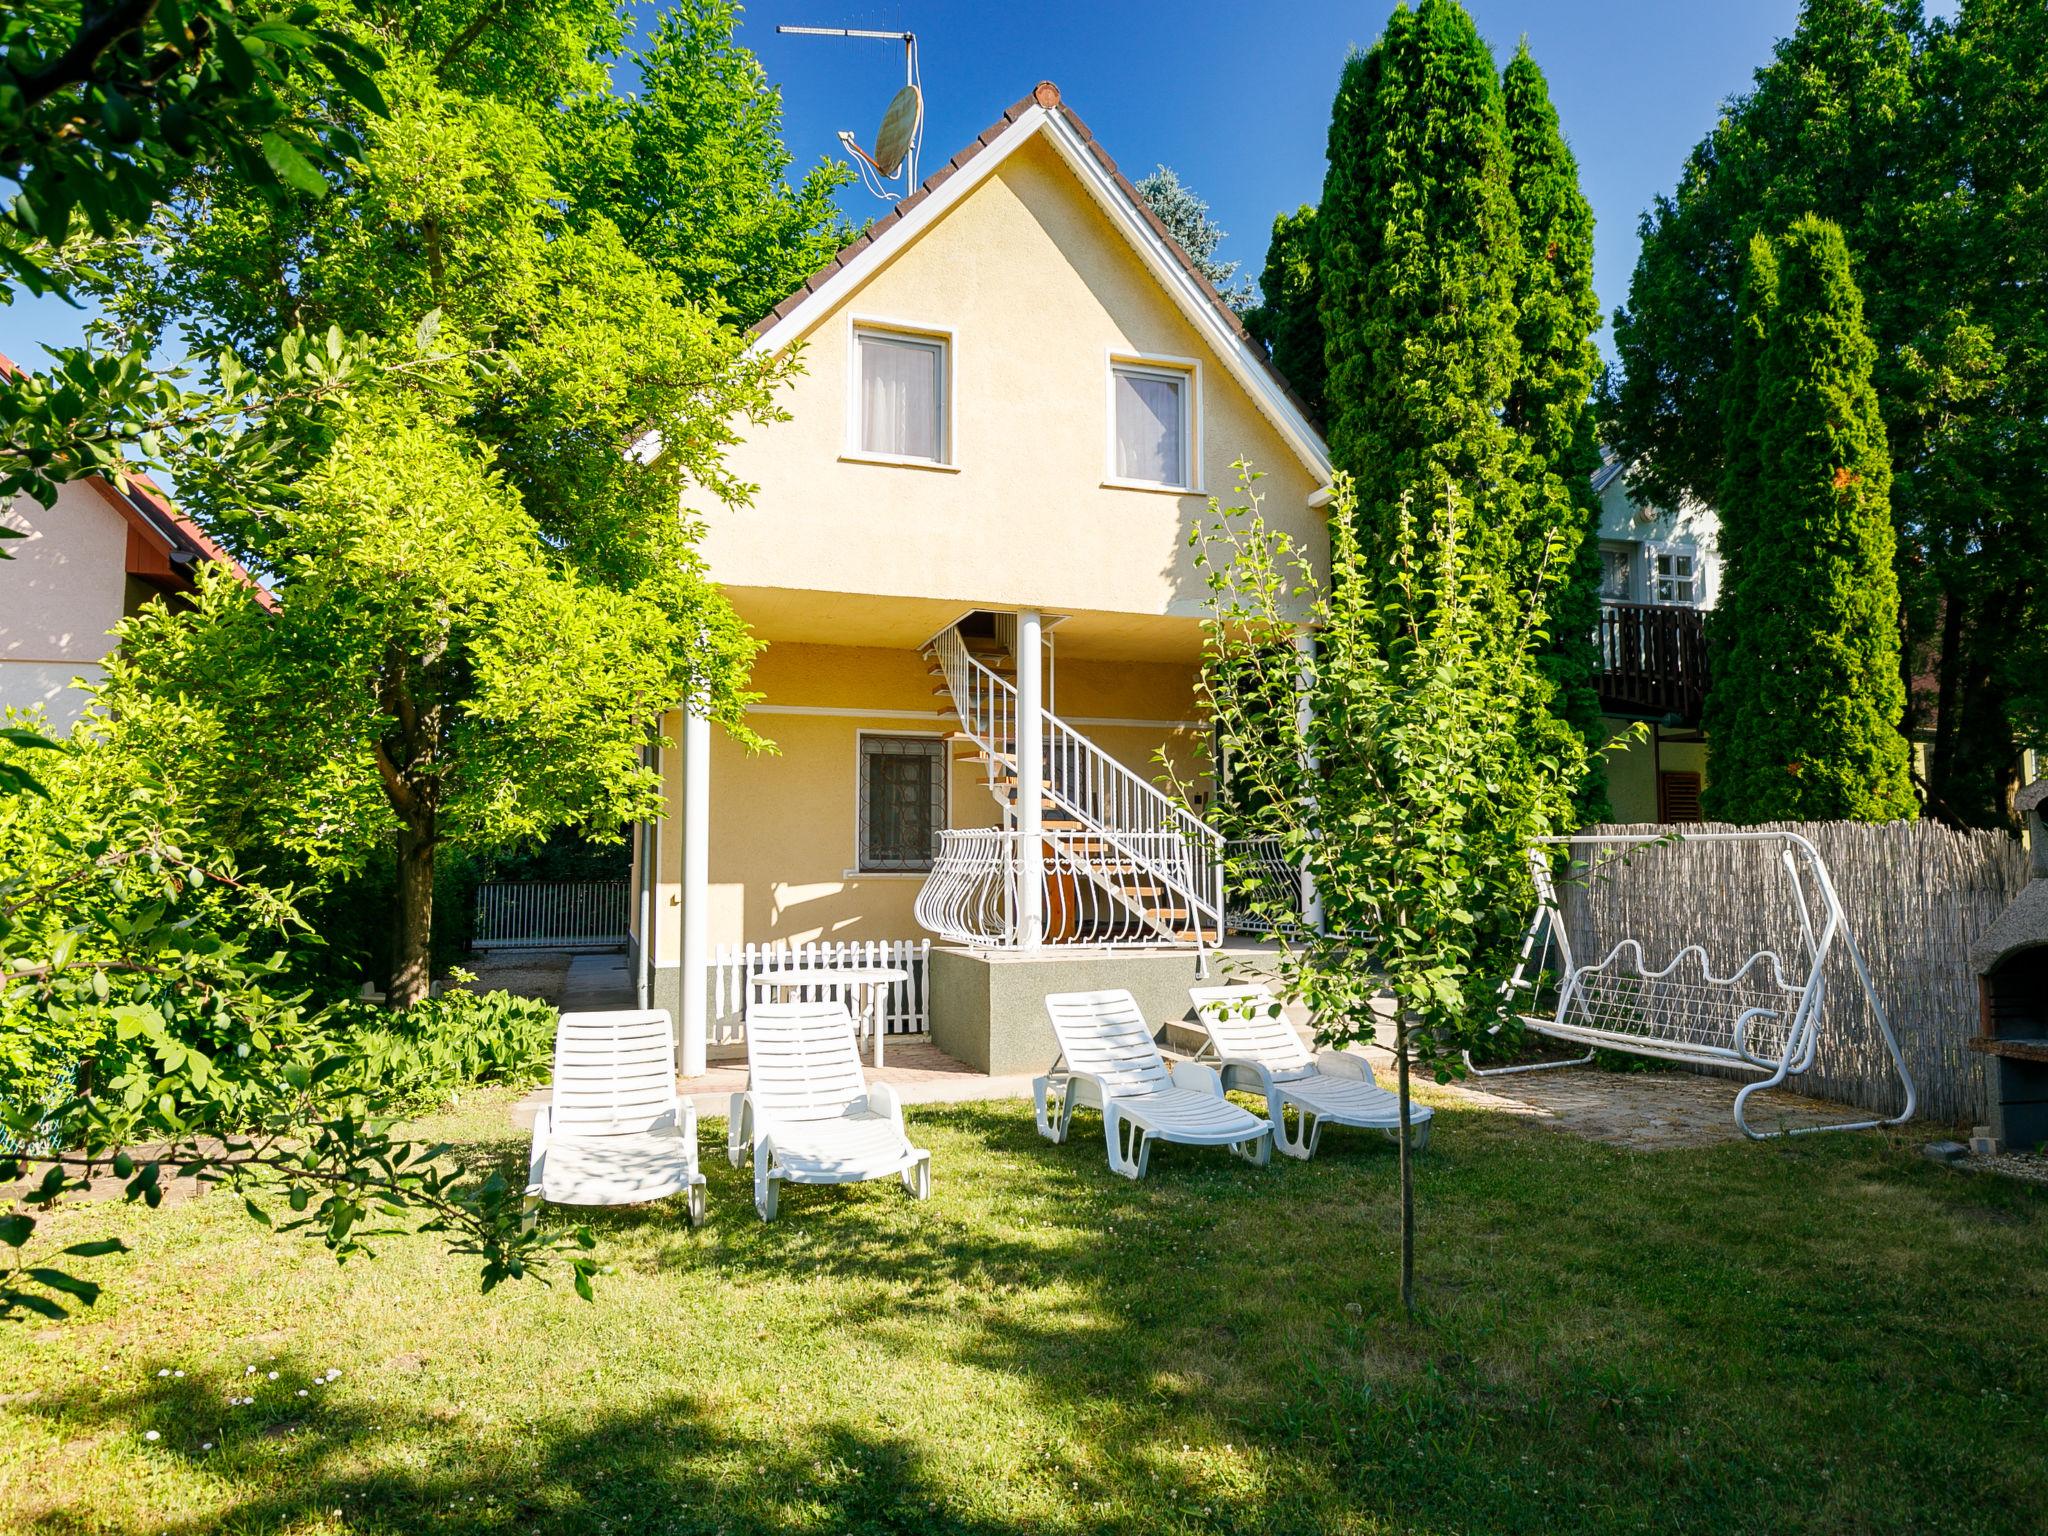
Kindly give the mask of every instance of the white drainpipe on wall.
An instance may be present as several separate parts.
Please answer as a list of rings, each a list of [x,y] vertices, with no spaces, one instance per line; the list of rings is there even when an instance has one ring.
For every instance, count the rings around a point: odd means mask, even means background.
[[[1015,651],[1018,700],[1015,749],[1017,754],[1017,829],[1019,833],[1018,902],[1019,936],[1023,948],[1035,949],[1044,943],[1042,814],[1043,778],[1042,616],[1038,609],[1018,612]]]

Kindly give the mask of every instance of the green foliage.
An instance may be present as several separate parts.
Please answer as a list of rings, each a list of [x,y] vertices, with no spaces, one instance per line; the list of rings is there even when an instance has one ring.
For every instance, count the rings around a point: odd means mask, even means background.
[[[437,858],[531,841],[565,825],[606,832],[654,807],[656,785],[639,760],[649,719],[691,695],[746,740],[744,676],[755,646],[696,558],[687,499],[742,503],[750,490],[723,470],[722,454],[744,422],[766,420],[787,363],[748,355],[742,334],[632,249],[600,205],[582,203],[550,175],[565,114],[595,112],[587,63],[607,48],[614,21],[564,5],[543,38],[556,62],[495,60],[495,31],[532,22],[484,12],[437,50],[370,10],[365,23],[389,61],[381,78],[389,105],[323,203],[282,207],[249,194],[225,168],[206,166],[189,178],[131,254],[114,263],[105,301],[128,330],[242,357],[273,348],[287,323],[335,327],[375,363],[344,396],[267,414],[237,433],[234,454],[200,455],[180,466],[181,499],[231,550],[278,581],[282,613],[267,615],[226,584],[209,584],[192,613],[140,615],[128,628],[106,701],[123,737],[206,790],[219,845],[322,881],[355,879],[396,856],[391,983],[401,1001],[425,992]],[[278,469],[259,494],[244,466],[259,447]]]
[[[1506,403],[1505,420],[1524,439],[1528,506],[1533,524],[1556,531],[1562,575],[1550,604],[1551,632],[1538,664],[1553,693],[1551,708],[1584,742],[1590,755],[1577,802],[1581,823],[1598,823],[1609,816],[1604,770],[1597,750],[1606,738],[1596,683],[1599,659],[1591,638],[1599,620],[1599,502],[1591,485],[1600,455],[1592,396],[1601,367],[1593,336],[1600,324],[1599,304],[1592,287],[1594,221],[1541,71],[1523,43],[1503,75],[1503,97],[1513,190],[1523,242],[1516,293],[1519,366]]]
[[[573,222],[596,215],[614,223],[631,249],[674,283],[677,292],[741,326],[753,323],[821,268],[854,233],[839,216],[831,195],[853,178],[844,162],[828,159],[809,169],[794,187],[785,179],[792,160],[781,140],[781,91],[770,86],[756,58],[733,40],[738,8],[726,0],[684,0],[663,10],[646,45],[634,53],[640,89],[628,99],[595,92],[572,104],[560,127],[553,130],[554,158]]]
[[[1255,302],[1256,294],[1249,280],[1238,276],[1241,263],[1219,259],[1214,252],[1229,234],[1209,216],[1209,204],[1184,183],[1172,168],[1159,163],[1153,172],[1135,182],[1134,188],[1197,268],[1232,308],[1243,313]]]
[[[101,241],[143,223],[179,173],[201,157],[220,161],[258,197],[323,197],[328,176],[352,150],[353,141],[331,121],[301,110],[325,94],[373,114],[383,111],[376,53],[346,31],[323,24],[318,7],[209,0],[92,4],[79,0],[15,0],[0,20],[0,177],[19,189],[0,217],[0,273],[34,293],[67,291],[80,274],[64,249],[80,224]]]
[[[352,1081],[361,1092],[375,1095],[392,1111],[414,1112],[445,1105],[458,1090],[477,1084],[505,1083],[517,1086],[546,1080],[551,1063],[558,1012],[546,1003],[501,992],[482,994],[451,989],[396,1012],[355,1000],[328,1009],[321,1019],[337,1050],[349,1050]]]
[[[1737,342],[1737,306],[1750,243],[1812,212],[1842,227],[1876,351],[1872,377],[1897,473],[1891,485],[1906,648],[1914,673],[1932,673],[1933,685],[1910,700],[1910,727],[1933,734],[1924,793],[1931,810],[1958,824],[2007,825],[2020,745],[2048,740],[2048,625],[2039,594],[2048,588],[2048,505],[2037,494],[2048,464],[2048,229],[2039,189],[2048,182],[2048,13],[2032,0],[1965,0],[1954,20],[1930,20],[1909,0],[1809,0],[1793,34],[1688,159],[1675,190],[1648,211],[1627,307],[1615,316],[1615,343],[1624,372],[1611,402],[1611,433],[1647,494],[1666,505],[1687,493],[1713,501],[1728,471],[1721,424]]]
[[[1500,81],[1486,44],[1456,0],[1424,0],[1414,9],[1398,6],[1372,49],[1347,61],[1333,109],[1325,186],[1317,221],[1322,317],[1328,367],[1326,427],[1333,460],[1355,480],[1365,556],[1376,563],[1394,559],[1408,511],[1425,521],[1451,504],[1480,509],[1465,535],[1471,571],[1499,584],[1491,599],[1511,629],[1509,587],[1529,587],[1546,540],[1532,536],[1518,442],[1502,415],[1519,367],[1515,299],[1521,240]]]
[[[1714,770],[1702,803],[1709,818],[1746,824],[1785,820],[1912,818],[1918,811],[1907,774],[1907,745],[1897,726],[1905,704],[1899,669],[1898,602],[1890,505],[1891,468],[1872,375],[1874,356],[1841,230],[1826,221],[1807,216],[1776,241],[1754,240],[1727,388],[1727,477],[1720,500],[1725,571],[1720,603],[1709,619],[1716,664],[1702,725],[1712,745]]]
[[[1270,359],[1317,418],[1325,412],[1326,373],[1315,240],[1316,207],[1303,203],[1295,212],[1276,215],[1260,282],[1261,302],[1243,315],[1246,327],[1267,350]]]
[[[1548,691],[1534,664],[1546,587],[1536,586],[1504,640],[1493,582],[1473,571],[1471,528],[1479,519],[1448,484],[1433,518],[1401,516],[1389,557],[1368,554],[1358,536],[1350,477],[1339,473],[1332,508],[1328,582],[1311,556],[1265,520],[1249,467],[1239,464],[1243,505],[1212,509],[1193,539],[1209,587],[1201,678],[1221,757],[1238,789],[1209,809],[1229,846],[1255,837],[1278,838],[1284,862],[1306,868],[1322,906],[1324,926],[1310,929],[1246,869],[1227,874],[1274,925],[1280,949],[1269,959],[1283,993],[1307,1005],[1323,1044],[1373,1039],[1378,995],[1391,992],[1403,1130],[1403,1303],[1412,1303],[1413,1218],[1405,1131],[1412,1060],[1446,1077],[1458,1071],[1457,1055],[1497,1023],[1531,894],[1526,862],[1530,839],[1568,829],[1585,751],[1575,736],[1541,728]],[[1304,630],[1316,638],[1313,653],[1298,652],[1292,639]]]
[[[30,1181],[0,1203],[0,1321],[64,1315],[67,1302],[93,1304],[99,1287],[51,1258],[92,1259],[121,1247],[104,1239],[42,1253],[33,1209],[46,1208],[111,1172],[130,1200],[156,1207],[172,1174],[228,1185],[262,1223],[320,1239],[340,1260],[368,1252],[375,1236],[409,1229],[432,1231],[480,1263],[484,1287],[542,1269],[564,1251],[580,1289],[588,1289],[590,1236],[543,1229],[525,1218],[521,1193],[495,1171],[476,1177],[441,1149],[396,1137],[385,1116],[460,1073],[514,1077],[528,1072],[549,1011],[499,998],[442,1004],[354,1039],[346,1020],[314,1013],[284,983],[284,948],[302,929],[288,891],[269,890],[225,859],[188,852],[185,802],[146,762],[83,731],[67,744],[34,743],[16,726],[1,745],[12,786],[0,799],[0,1150],[0,1187]]]

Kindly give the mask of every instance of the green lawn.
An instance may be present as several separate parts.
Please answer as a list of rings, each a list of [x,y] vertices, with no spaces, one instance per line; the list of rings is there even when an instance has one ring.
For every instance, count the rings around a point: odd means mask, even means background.
[[[103,1206],[61,1219],[68,1234],[119,1227],[137,1251],[95,1267],[109,1294],[93,1314],[11,1334],[0,1398],[0,1529],[11,1531],[1022,1532],[1071,1531],[2040,1531],[2048,1494],[2048,1191],[1955,1175],[1874,1134],[1634,1155],[1500,1116],[1445,1109],[1419,1175],[1424,1315],[1411,1325],[1394,1308],[1393,1150],[1379,1138],[1334,1132],[1317,1163],[1256,1170],[1219,1154],[1162,1149],[1141,1186],[1107,1174],[1095,1117],[1062,1149],[1039,1141],[1024,1104],[912,1110],[912,1129],[935,1153],[934,1200],[919,1207],[894,1184],[788,1193],[775,1226],[754,1220],[749,1183],[711,1154],[712,1221],[694,1234],[670,1205],[598,1221],[608,1274],[591,1306],[562,1286],[477,1295],[470,1271],[425,1240],[391,1240],[376,1261],[338,1268],[320,1251],[266,1235],[221,1195],[152,1217]],[[480,1097],[433,1129],[524,1163],[500,1096]]]

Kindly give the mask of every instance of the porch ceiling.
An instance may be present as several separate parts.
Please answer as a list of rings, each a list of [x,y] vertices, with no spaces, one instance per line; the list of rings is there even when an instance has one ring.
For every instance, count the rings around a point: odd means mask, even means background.
[[[723,592],[760,639],[770,642],[911,650],[972,609],[1011,610],[1017,605],[976,600],[894,596],[766,587],[726,586]],[[1053,634],[1059,656],[1192,664],[1200,659],[1201,624],[1194,617],[1060,610]]]

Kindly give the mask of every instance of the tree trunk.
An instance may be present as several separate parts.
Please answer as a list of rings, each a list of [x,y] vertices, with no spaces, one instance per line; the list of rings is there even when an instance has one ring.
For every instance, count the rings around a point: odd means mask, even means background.
[[[405,1008],[427,997],[430,989],[435,855],[435,840],[430,812],[424,829],[405,825],[398,834],[397,886],[392,937],[392,970],[387,1000],[394,1008]]]
[[[1399,1128],[1399,1177],[1401,1213],[1400,1294],[1404,1310],[1412,1316],[1414,1308],[1414,1256],[1415,1222],[1411,1158],[1410,1058],[1406,1024],[1397,1024],[1396,1039]]]

